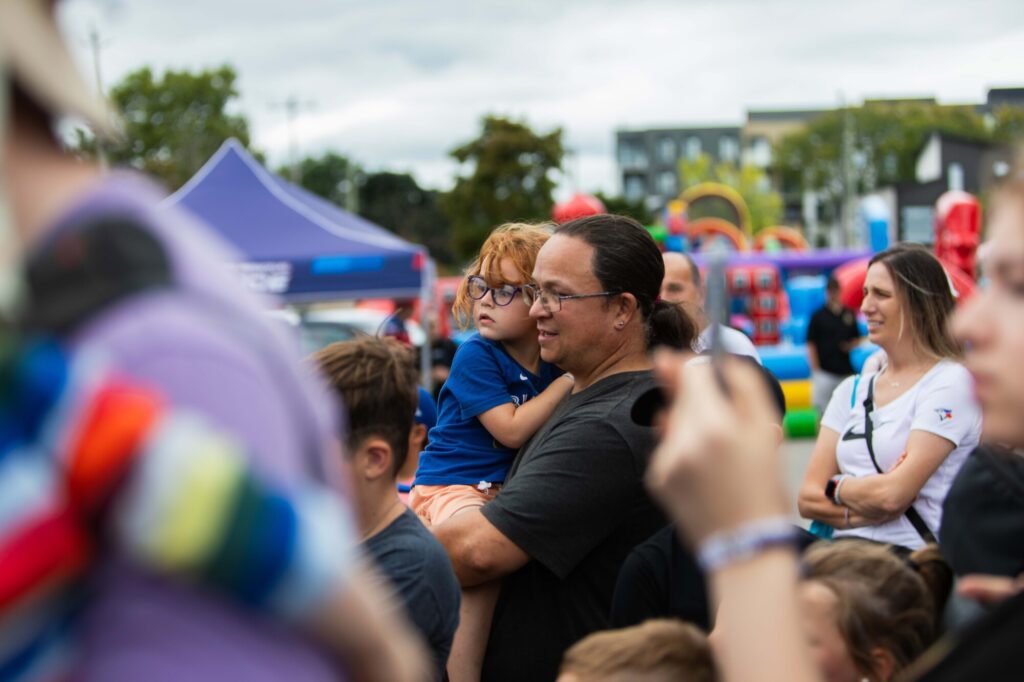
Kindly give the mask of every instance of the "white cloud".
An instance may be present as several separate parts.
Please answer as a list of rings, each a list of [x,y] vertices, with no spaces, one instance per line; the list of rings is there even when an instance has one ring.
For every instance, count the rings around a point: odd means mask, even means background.
[[[981,101],[988,86],[1020,84],[1020,46],[1024,41],[1024,2],[1000,0],[978,5],[950,0],[819,2],[811,0],[642,0],[630,3],[538,0],[461,2],[297,0],[287,3],[229,0],[135,0],[67,0],[61,4],[62,20],[84,65],[92,72],[84,39],[92,23],[106,39],[102,63],[107,84],[140,66],[198,69],[230,62],[239,71],[240,107],[253,123],[254,144],[267,150],[273,163],[286,162],[290,140],[284,112],[270,105],[291,96],[316,104],[296,117],[294,130],[301,154],[333,149],[353,155],[367,167],[414,171],[421,183],[441,187],[449,185],[454,167],[447,151],[476,134],[481,116],[489,111],[525,118],[538,130],[564,127],[567,145],[576,153],[559,195],[574,189],[617,191],[613,154],[615,128],[695,124],[740,125],[748,108],[810,108],[836,105],[841,93],[850,102],[873,96],[937,96],[943,101]]]

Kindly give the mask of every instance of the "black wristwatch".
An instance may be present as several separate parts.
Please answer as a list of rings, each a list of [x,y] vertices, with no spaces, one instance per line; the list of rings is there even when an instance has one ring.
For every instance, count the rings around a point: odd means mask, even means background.
[[[825,497],[835,504],[840,504],[836,501],[835,494],[837,486],[842,477],[839,476],[832,476],[827,483],[824,490]]]

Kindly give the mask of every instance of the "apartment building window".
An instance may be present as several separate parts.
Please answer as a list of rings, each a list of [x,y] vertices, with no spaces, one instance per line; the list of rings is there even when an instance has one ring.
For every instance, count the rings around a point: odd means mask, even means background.
[[[645,197],[646,193],[644,180],[642,176],[633,175],[625,178],[624,182],[623,193],[626,199],[632,202],[640,201]]]
[[[661,164],[671,164],[675,162],[677,157],[677,148],[675,140],[670,137],[664,137],[659,140],[657,148],[658,152],[658,159]]]
[[[686,141],[686,145],[685,149],[686,153],[686,157],[690,160],[696,160],[700,155],[702,151],[701,139],[695,136],[691,136]]]
[[[718,154],[720,160],[728,162],[735,162],[739,155],[739,146],[736,138],[729,136],[723,136],[719,138],[719,149]]]
[[[677,193],[676,186],[676,174],[673,172],[666,171],[659,173],[657,180],[657,187],[658,193],[665,197],[673,196]]]
[[[621,143],[619,150],[619,163],[622,168],[645,169],[648,164],[648,159],[646,153],[642,147],[634,143]]]
[[[771,164],[772,156],[772,152],[770,143],[767,138],[759,136],[752,138],[749,149],[749,159],[752,164],[761,167],[766,167]]]

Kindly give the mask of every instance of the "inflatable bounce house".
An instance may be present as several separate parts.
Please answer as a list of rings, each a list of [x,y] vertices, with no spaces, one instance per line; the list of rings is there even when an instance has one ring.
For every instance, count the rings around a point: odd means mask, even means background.
[[[647,229],[664,250],[688,252],[703,270],[703,252],[714,242],[723,242],[731,252],[726,272],[732,325],[748,334],[756,344],[764,365],[781,381],[787,404],[784,426],[787,437],[814,437],[819,417],[811,406],[810,368],[806,351],[806,332],[811,315],[825,303],[826,278],[832,273],[840,283],[843,303],[859,312],[867,266],[871,256],[889,246],[893,226],[885,204],[876,198],[866,198],[860,206],[859,219],[866,248],[849,250],[812,250],[799,230],[785,226],[769,227],[752,234],[749,212],[741,196],[731,188],[715,183],[703,183],[690,188],[666,207],[660,223]],[[980,210],[977,199],[963,192],[948,192],[937,201],[935,223],[935,250],[946,269],[961,301],[974,292],[975,253],[979,244]],[[726,217],[688,218],[696,205],[710,198],[729,208]],[[854,351],[851,358],[856,371],[877,348],[865,343]]]

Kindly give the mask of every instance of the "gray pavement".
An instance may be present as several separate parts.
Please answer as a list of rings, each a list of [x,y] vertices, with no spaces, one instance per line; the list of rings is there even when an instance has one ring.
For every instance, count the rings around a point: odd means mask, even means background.
[[[815,438],[807,439],[786,439],[783,444],[783,461],[785,482],[790,492],[789,498],[792,503],[792,512],[795,518],[802,525],[806,527],[810,523],[799,519],[796,507],[796,497],[815,443]]]

